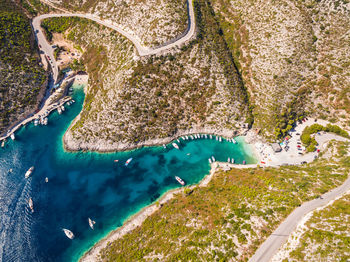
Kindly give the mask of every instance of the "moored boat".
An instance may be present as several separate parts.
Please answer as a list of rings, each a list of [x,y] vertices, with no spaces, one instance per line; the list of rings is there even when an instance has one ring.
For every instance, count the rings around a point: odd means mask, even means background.
[[[47,178],[46,176],[45,181],[47,184],[49,180],[48,181],[48,177]]]
[[[176,176],[175,177],[175,178],[180,184],[184,186],[185,184],[185,183],[180,177]]]
[[[32,198],[29,198],[28,202],[29,208],[30,208],[32,213],[34,213],[34,207]]]
[[[232,164],[236,163],[235,162],[234,158],[232,158],[231,161]]]
[[[212,156],[212,161],[215,162],[216,161],[214,156]]]
[[[67,229],[64,228],[62,229],[66,236],[71,239],[74,239],[75,236],[74,236],[73,232]]]
[[[32,173],[34,169],[34,166],[33,166],[29,168],[25,174],[25,178],[29,178]]]
[[[232,137],[232,142],[235,144],[237,144],[237,141],[233,138]]]
[[[12,140],[15,140],[15,136],[13,132],[10,137]]]
[[[133,159],[134,158],[130,158],[125,162],[125,166],[128,166]]]
[[[210,135],[210,139],[212,139],[212,135]]]
[[[179,149],[179,147],[176,143],[172,143],[173,147],[177,149]]]
[[[210,157],[208,160],[210,164],[212,163],[212,159]]]
[[[222,142],[222,138],[220,136],[219,138],[219,142]]]
[[[247,164],[246,163],[245,159],[244,161],[243,159],[243,165]]]
[[[94,224],[97,223],[89,218],[88,219],[89,225],[91,229],[94,229]]]
[[[231,162],[229,157],[227,161],[229,164]]]

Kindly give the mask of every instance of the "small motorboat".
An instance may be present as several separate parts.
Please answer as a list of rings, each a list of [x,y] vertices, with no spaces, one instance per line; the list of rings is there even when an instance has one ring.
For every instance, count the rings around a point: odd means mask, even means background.
[[[48,183],[49,180],[47,176],[45,179],[46,184],[47,183]]]
[[[89,225],[91,229],[94,229],[94,225],[96,222],[89,218],[88,219]]]
[[[120,161],[117,159],[113,161],[116,163]]]
[[[130,158],[125,162],[125,166],[128,166],[133,159],[134,158]]]
[[[175,175],[175,179],[183,186],[185,185],[185,183],[180,177],[176,176]]]
[[[232,142],[235,144],[237,144],[237,141],[233,138],[232,137]]]
[[[173,147],[179,150],[179,146],[175,143],[172,143]]]
[[[15,140],[15,136],[13,132],[10,137],[12,140]]]
[[[164,144],[163,143],[163,148],[166,149],[166,145]]]
[[[235,162],[234,158],[232,158],[231,161],[232,164],[236,163]]]
[[[247,164],[246,163],[245,159],[244,161],[243,159],[243,165]]]
[[[28,202],[29,208],[30,208],[32,213],[34,213],[34,209],[33,202],[32,198],[29,198]]]
[[[29,178],[32,173],[34,169],[34,166],[32,166],[32,168],[31,166],[25,174],[25,178]]]
[[[62,229],[66,236],[70,239],[74,239],[75,236],[74,236],[73,232],[67,229],[63,229],[65,228]]]
[[[216,161],[214,156],[212,156],[212,161],[215,162]]]
[[[227,161],[229,164],[231,162],[229,157]]]

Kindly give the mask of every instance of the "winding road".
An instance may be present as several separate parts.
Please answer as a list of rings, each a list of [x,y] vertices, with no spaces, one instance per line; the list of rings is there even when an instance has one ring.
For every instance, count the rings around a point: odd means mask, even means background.
[[[193,0],[188,0],[188,25],[187,32],[184,36],[177,40],[173,42],[163,46],[153,49],[142,45],[136,36],[131,33],[124,30],[118,25],[108,20],[102,20],[98,17],[92,14],[69,13],[49,14],[45,14],[35,17],[32,22],[32,25],[36,34],[36,38],[39,45],[51,64],[52,69],[53,73],[53,78],[56,83],[58,76],[58,69],[56,61],[54,58],[54,50],[47,40],[42,30],[41,25],[41,21],[45,19],[57,17],[79,17],[88,19],[112,29],[123,35],[125,37],[129,39],[134,45],[139,55],[142,56],[156,55],[174,47],[179,46],[187,42],[194,36],[196,24],[195,23],[195,17],[193,5]]]
[[[350,189],[350,177],[348,177],[346,181],[340,186],[326,193],[320,198],[315,199],[311,201],[303,203],[300,207],[296,208],[280,225],[265,241],[258,249],[249,261],[250,262],[269,262],[286,241],[291,233],[295,230],[298,224],[303,217],[310,212],[320,207],[324,206],[339,196],[340,196],[346,192]]]

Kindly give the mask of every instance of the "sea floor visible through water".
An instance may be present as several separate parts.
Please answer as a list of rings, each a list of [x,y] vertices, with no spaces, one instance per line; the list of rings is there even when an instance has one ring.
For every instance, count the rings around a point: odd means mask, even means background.
[[[72,121],[81,112],[84,96],[83,86],[74,86],[73,97],[77,102],[67,107],[62,116],[55,112],[49,116],[49,124],[45,126],[34,126],[30,124],[16,132],[16,140],[7,142],[5,148],[0,148],[0,261],[76,261],[92,246],[111,231],[121,226],[126,219],[154,201],[167,191],[182,186],[173,178],[176,174],[188,184],[196,184],[209,173],[210,167],[208,158],[214,155],[217,161],[227,161],[228,157],[235,159],[236,163],[255,163],[253,152],[241,137],[237,137],[238,144],[207,139],[180,141],[180,150],[175,149],[170,142],[165,150],[163,147],[149,147],[126,152],[106,153],[82,152],[67,152],[63,150],[62,137]],[[75,239],[71,240],[67,238],[62,230],[64,228],[70,229],[75,235]],[[31,178],[25,179],[24,174],[32,166],[36,166]],[[31,213],[27,203],[30,196],[33,200],[35,213]],[[96,221],[94,230],[89,228],[88,217]],[[127,167],[123,164],[130,156],[134,159]],[[44,181],[48,176],[48,184]]]

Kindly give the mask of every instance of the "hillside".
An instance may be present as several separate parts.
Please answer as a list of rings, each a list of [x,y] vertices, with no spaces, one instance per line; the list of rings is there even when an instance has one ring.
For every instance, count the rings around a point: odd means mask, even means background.
[[[324,208],[314,211],[303,225],[298,226],[297,230],[289,237],[287,242],[275,256],[272,261],[275,262],[288,258],[288,261],[340,261],[347,261],[350,256],[350,247],[349,249],[350,237],[348,231],[350,224],[350,193],[348,193],[328,205]]]
[[[350,124],[350,91],[349,87],[350,75],[350,19],[350,6],[349,1],[331,1],[327,0],[317,1],[310,0],[304,1],[285,0],[275,1],[212,0],[213,7],[219,20],[229,47],[241,72],[243,81],[251,96],[251,101],[254,106],[254,117],[256,126],[262,128],[266,136],[271,136],[275,127],[275,134],[285,133],[292,126],[288,127],[298,116],[308,114],[335,122],[340,120],[345,126]]]
[[[93,14],[103,19],[111,21],[117,24],[126,31],[138,38],[145,46],[154,47],[161,45],[182,35],[186,30],[188,22],[187,13],[187,0],[166,0],[158,1],[154,0],[140,1],[131,0],[115,1],[97,1],[89,0],[85,1],[71,0],[60,0],[58,1],[46,1],[54,6],[59,7],[72,12],[80,12]]]
[[[315,198],[342,183],[350,173],[349,158],[347,149],[349,145],[339,144],[333,144],[324,154],[324,156],[309,164],[300,166],[287,166],[278,168],[234,169],[227,171],[218,170],[207,186],[197,186],[192,189],[185,189],[163,205],[149,217],[141,225],[110,244],[101,253],[101,261],[123,261],[127,260],[158,261],[245,261],[252,256],[257,247],[268,237],[283,219],[302,203]],[[342,223],[333,222],[341,227]]]
[[[232,136],[235,131],[242,130],[242,126],[251,118],[248,108],[248,98],[225,42],[220,33],[220,29],[208,4],[204,1],[196,1],[196,11],[198,26],[198,37],[188,45],[181,48],[181,52],[174,52],[166,56],[150,57],[140,59],[136,57],[134,48],[129,41],[116,33],[89,22],[89,26],[80,23],[65,32],[66,38],[85,50],[82,60],[86,67],[90,77],[89,85],[83,110],[78,119],[71,127],[64,137],[66,148],[73,150],[84,149],[108,151],[130,148],[154,142],[161,143],[169,141],[169,137],[191,132],[213,132],[227,136]]]
[[[47,82],[47,74],[39,65],[40,60],[34,40],[34,38],[29,19],[26,15],[25,10],[8,0],[1,0],[0,3],[0,133],[3,133],[9,126],[33,112],[34,112],[42,98]]]

